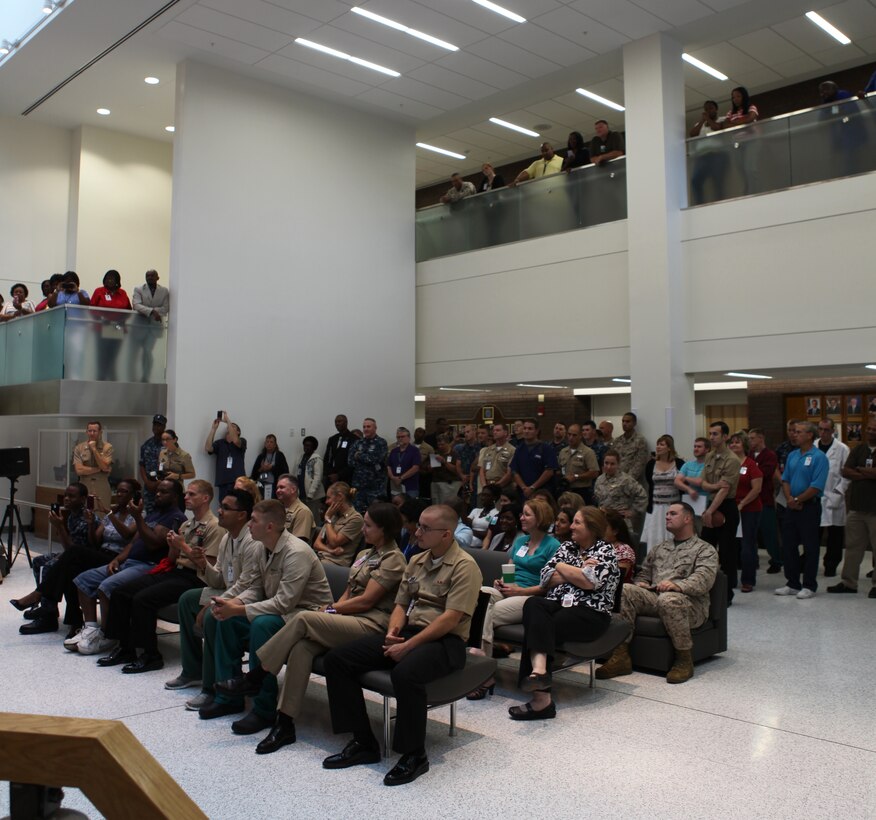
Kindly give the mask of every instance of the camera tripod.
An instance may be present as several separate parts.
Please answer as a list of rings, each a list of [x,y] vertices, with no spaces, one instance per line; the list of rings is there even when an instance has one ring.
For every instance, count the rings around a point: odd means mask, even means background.
[[[18,478],[9,477],[10,485],[9,502],[6,508],[0,527],[0,561],[5,565],[3,575],[8,574],[20,552],[24,549],[29,563],[32,567],[32,560],[18,506],[15,502],[16,486]],[[19,540],[17,548],[14,547],[15,528],[17,524]],[[6,545],[3,544],[3,530],[8,527],[8,537]]]

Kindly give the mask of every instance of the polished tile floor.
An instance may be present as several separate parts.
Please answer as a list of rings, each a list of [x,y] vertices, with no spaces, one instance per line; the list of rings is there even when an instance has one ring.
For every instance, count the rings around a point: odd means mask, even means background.
[[[668,686],[661,676],[642,672],[587,688],[584,670],[563,672],[555,689],[557,720],[522,724],[508,719],[507,707],[524,699],[514,688],[514,666],[504,660],[495,696],[482,702],[460,704],[458,736],[447,735],[448,709],[432,712],[427,734],[432,771],[411,785],[390,789],[381,785],[387,762],[345,771],[323,771],[319,762],[347,741],[331,735],[322,680],[314,679],[308,694],[308,713],[298,721],[298,743],[268,757],[257,757],[253,750],[259,737],[237,737],[230,732],[231,717],[205,722],[182,708],[193,691],[169,692],[162,683],[178,673],[178,648],[173,634],[160,639],[167,667],[159,672],[130,677],[62,649],[63,633],[26,637],[18,635],[21,615],[5,602],[29,590],[32,578],[22,557],[0,588],[0,650],[6,711],[121,719],[211,818],[264,817],[482,818],[499,816],[713,818],[876,818],[876,718],[874,708],[876,600],[866,598],[867,585],[856,595],[827,595],[820,577],[820,593],[808,602],[771,595],[783,577],[762,575],[755,593],[737,596],[729,615],[729,651],[697,666],[695,678],[682,685]],[[70,789],[63,805],[99,816],[82,794]],[[0,787],[0,814],[8,811],[8,789]],[[379,733],[379,704],[374,703],[375,732]]]

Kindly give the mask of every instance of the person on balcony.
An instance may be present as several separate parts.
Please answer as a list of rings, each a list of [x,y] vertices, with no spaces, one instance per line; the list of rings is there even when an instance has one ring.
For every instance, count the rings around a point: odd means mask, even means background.
[[[0,316],[4,321],[10,319],[35,313],[35,307],[33,302],[28,299],[28,289],[23,283],[18,283],[13,285],[10,291],[11,301],[6,302],[3,306]]]
[[[35,311],[40,312],[47,309],[49,296],[51,295],[62,278],[62,274],[56,273],[49,278],[41,283],[41,290],[44,298],[36,305]]]
[[[594,126],[595,136],[590,140],[589,150],[591,162],[597,165],[625,155],[625,145],[623,137],[619,132],[611,131],[606,120],[597,120]]]
[[[97,375],[100,380],[116,381],[116,361],[126,332],[124,318],[117,314],[97,312],[95,316],[98,323],[96,330],[99,334],[97,351],[98,357]],[[96,307],[130,311],[132,307],[127,294],[121,287],[121,277],[117,270],[108,270],[103,278],[103,286],[95,290],[90,301],[91,306]]]
[[[441,204],[448,204],[455,203],[465,198],[476,194],[477,190],[472,182],[464,181],[459,173],[453,173],[451,176],[451,188],[440,199]]]
[[[80,288],[80,281],[78,275],[73,271],[66,271],[58,283],[54,291],[48,298],[48,302],[47,307],[52,308],[58,306],[67,304],[88,306],[90,303],[90,297],[88,292]]]
[[[531,179],[536,179],[553,174],[560,173],[563,169],[563,159],[555,153],[552,145],[548,142],[543,142],[540,148],[540,158],[536,160],[526,169],[520,172],[510,185],[510,187],[514,187],[521,183]]]
[[[167,288],[158,285],[159,275],[153,268],[145,273],[145,284],[135,287],[132,301],[133,309],[149,323],[149,331],[142,333],[142,382],[148,382],[153,363],[153,350],[159,336],[162,325],[169,313],[169,292]]]

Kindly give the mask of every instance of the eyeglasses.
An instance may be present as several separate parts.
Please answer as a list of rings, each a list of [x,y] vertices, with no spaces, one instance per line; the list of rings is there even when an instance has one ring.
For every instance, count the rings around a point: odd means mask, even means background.
[[[431,527],[424,525],[420,524],[417,526],[417,530],[424,533],[443,532],[449,532],[449,529],[445,528],[439,528]]]
[[[232,507],[224,503],[220,503],[220,507],[223,511],[230,512],[241,512],[243,511],[239,508]]]

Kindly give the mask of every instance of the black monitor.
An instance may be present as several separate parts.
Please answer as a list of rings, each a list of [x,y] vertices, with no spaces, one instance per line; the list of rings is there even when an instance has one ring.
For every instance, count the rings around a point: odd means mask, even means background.
[[[14,448],[0,448],[0,477],[11,479],[16,479],[22,476],[26,476],[30,474],[30,452],[28,447],[16,447]]]

